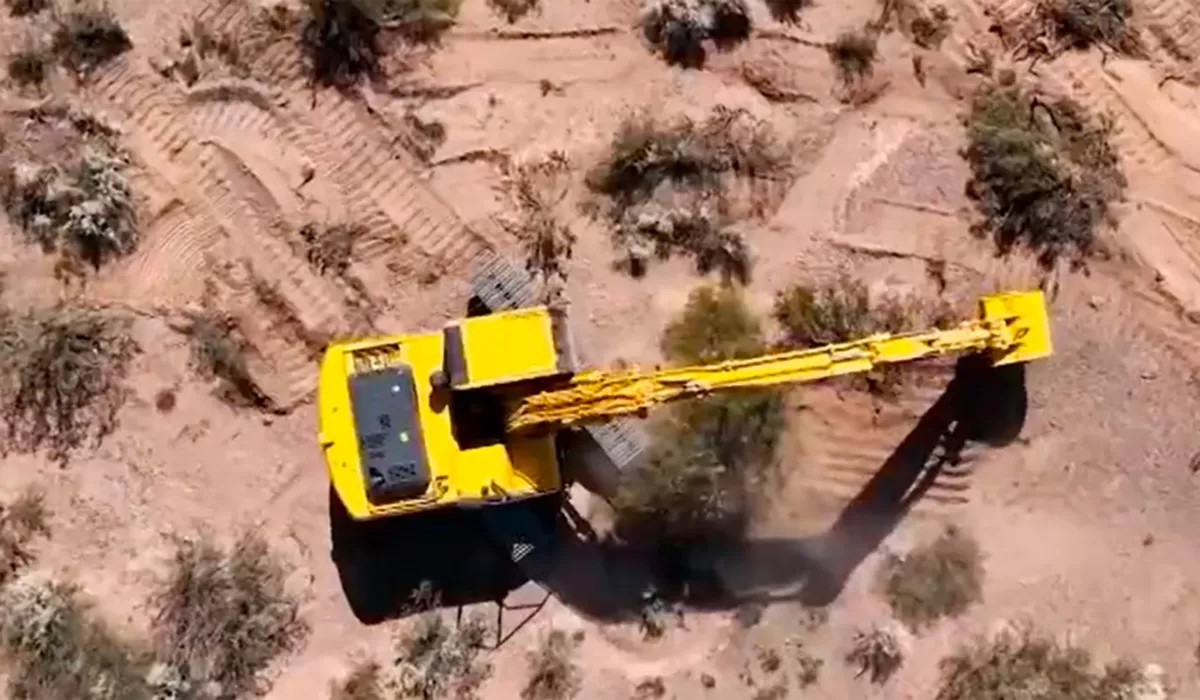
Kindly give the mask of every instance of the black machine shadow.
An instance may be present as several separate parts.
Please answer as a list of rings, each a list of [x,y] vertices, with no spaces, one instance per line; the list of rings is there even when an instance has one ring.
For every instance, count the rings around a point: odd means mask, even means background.
[[[367,523],[352,522],[331,492],[330,509],[333,556],[349,604],[357,617],[368,625],[412,612],[410,594],[426,585],[439,593],[442,607],[501,601],[532,578],[553,595],[585,616],[607,620],[631,619],[644,610],[646,590],[654,589],[694,607],[729,608],[790,599],[813,607],[833,603],[856,568],[893,531],[934,482],[945,465],[954,463],[968,443],[1003,445],[1019,436],[1028,409],[1023,364],[992,368],[984,357],[969,356],[959,359],[953,380],[858,494],[848,503],[829,530],[814,536],[751,540],[704,558],[700,564],[688,567],[680,587],[678,569],[666,574],[644,550],[596,538],[585,522],[555,498],[491,507],[527,510],[557,534],[553,548],[514,564],[510,545],[496,539],[480,511],[449,509]]]

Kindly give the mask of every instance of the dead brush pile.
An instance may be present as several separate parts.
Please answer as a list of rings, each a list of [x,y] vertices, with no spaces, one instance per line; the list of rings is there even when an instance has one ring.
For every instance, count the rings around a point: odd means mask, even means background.
[[[491,663],[480,658],[485,647],[486,624],[482,617],[471,615],[455,628],[450,627],[442,616],[435,612],[427,612],[417,618],[412,627],[398,639],[396,647],[397,661],[394,684],[400,697],[415,700],[439,700],[443,698],[454,698],[458,700],[476,700],[482,687],[493,671]]]
[[[896,617],[916,632],[943,618],[959,616],[981,599],[983,574],[982,557],[978,544],[960,529],[951,526],[933,542],[915,549],[903,557],[889,556],[881,570],[884,594]]]
[[[307,626],[298,616],[298,602],[284,590],[285,570],[262,539],[247,533],[227,551],[202,538],[178,541],[167,578],[152,600],[155,657],[165,668],[164,676],[175,678],[175,684],[195,692],[214,693],[219,697],[243,697],[258,688],[258,677],[276,658],[296,649],[307,634]]]
[[[855,668],[857,676],[865,676],[873,683],[879,685],[886,684],[904,663],[904,655],[898,640],[894,634],[884,629],[873,628],[868,631],[860,631],[855,633],[850,650],[845,657],[846,663]]]
[[[588,176],[588,186],[597,197],[596,208],[614,227],[614,243],[620,252],[619,265],[637,277],[644,274],[651,259],[683,254],[692,257],[699,272],[718,271],[725,279],[746,282],[750,276],[750,253],[742,237],[730,228],[738,214],[727,187],[735,182],[747,183],[758,194],[765,185],[786,179],[789,171],[788,151],[767,125],[743,111],[720,108],[700,124],[686,118],[667,121],[643,113],[626,120],[612,141],[609,154]],[[749,213],[763,215],[768,203],[755,199]]]
[[[746,40],[752,31],[751,15],[745,0],[644,0],[642,9],[641,25],[645,39],[668,63],[693,68],[703,67],[707,57],[706,43],[710,43],[720,50],[727,50]]]
[[[1005,632],[991,639],[983,639],[964,647],[941,662],[941,681],[935,700],[1017,700],[1027,698],[1053,698],[1057,700],[1127,700],[1131,698],[1167,697],[1154,691],[1153,684],[1139,668],[1126,661],[1118,661],[1102,667],[1095,663],[1090,653],[1082,648],[1062,645],[1048,638],[1037,635],[1027,629]]]
[[[200,377],[215,381],[217,397],[235,407],[271,408],[271,401],[261,390],[251,374],[246,358],[250,345],[241,334],[233,318],[210,312],[191,315],[186,328],[190,350],[190,366]]]
[[[680,405],[664,416],[659,425],[647,468],[631,472],[624,479],[614,499],[617,534],[628,542],[649,543],[668,558],[680,556],[694,549],[737,542],[743,535],[757,493],[771,474],[783,425],[783,410],[780,392],[770,390],[720,395]],[[760,325],[734,287],[702,287],[693,292],[681,316],[666,328],[663,339],[663,352],[672,363],[708,362],[758,355],[766,348]]]
[[[129,363],[139,349],[128,333],[128,321],[94,309],[60,306],[19,315],[0,313],[0,345],[5,359],[0,376],[0,433],[3,451],[32,452],[45,448],[53,460],[65,463],[72,452],[86,445],[96,445],[116,428],[117,414],[127,395],[124,380]]]
[[[63,64],[80,76],[87,76],[105,64],[115,59],[132,48],[132,42],[110,7],[101,0],[80,0],[71,3],[59,15],[53,38],[54,51]]]
[[[979,236],[990,233],[1001,255],[1021,244],[1035,251],[1045,266],[1051,266],[1061,257],[1080,264],[1095,248],[1097,229],[1112,222],[1111,203],[1122,198],[1126,184],[1117,154],[1110,140],[1116,126],[1108,114],[1094,120],[1080,105],[1066,97],[1044,102],[1013,86],[988,85],[977,94],[965,119],[968,145],[963,153],[973,173],[966,190],[981,210],[984,220],[973,228]]]

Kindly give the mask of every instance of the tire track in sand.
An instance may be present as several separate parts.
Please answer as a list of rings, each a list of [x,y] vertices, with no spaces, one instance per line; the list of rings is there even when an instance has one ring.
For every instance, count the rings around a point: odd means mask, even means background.
[[[193,201],[204,208],[236,252],[253,262],[256,272],[279,291],[315,332],[323,332],[339,318],[340,298],[321,287],[323,282],[307,271],[280,240],[268,234],[277,224],[268,207],[259,202],[246,202],[243,198],[250,189],[234,182],[246,174],[218,146],[198,140],[192,122],[186,116],[189,108],[171,84],[136,68],[127,59],[119,61],[98,78],[93,91],[96,97],[123,113],[132,127],[128,129],[137,154],[159,167],[186,202]],[[281,409],[291,408],[313,391],[313,362],[307,350],[290,347],[283,335],[270,329],[260,329],[256,313],[244,314],[245,333],[270,371],[255,378]]]

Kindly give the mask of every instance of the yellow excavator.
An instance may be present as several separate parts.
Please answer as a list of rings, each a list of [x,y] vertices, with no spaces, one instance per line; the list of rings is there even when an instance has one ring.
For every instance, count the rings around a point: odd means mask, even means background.
[[[329,345],[320,366],[319,399],[320,440],[336,497],[353,520],[368,520],[454,506],[487,506],[558,493],[564,488],[554,434],[562,428],[639,415],[665,403],[723,392],[815,381],[948,353],[985,353],[994,366],[1031,361],[1052,354],[1047,310],[1041,291],[993,294],[980,299],[978,317],[951,328],[899,334],[880,334],[848,342],[707,365],[647,370],[581,369],[563,311],[543,306],[511,309],[457,320],[437,331],[378,337]]]

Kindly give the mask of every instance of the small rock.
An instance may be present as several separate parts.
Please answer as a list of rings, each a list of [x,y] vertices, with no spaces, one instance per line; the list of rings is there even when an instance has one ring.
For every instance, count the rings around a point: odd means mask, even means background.
[[[262,424],[265,426],[269,426],[273,425],[274,421],[273,417],[269,415],[262,415]]]
[[[1098,309],[1102,307],[1105,303],[1105,299],[1103,297],[1096,295],[1092,295],[1089,300],[1089,306],[1094,309]]]
[[[1150,546],[1154,543],[1155,539],[1153,534],[1147,534],[1143,539],[1142,543],[1144,547]]]
[[[1156,379],[1158,375],[1156,370],[1152,369],[1145,369],[1139,374],[1143,380],[1151,380]]]
[[[714,677],[709,674],[705,673],[700,676],[700,680],[703,687],[707,689],[711,689],[715,687],[716,681]]]

